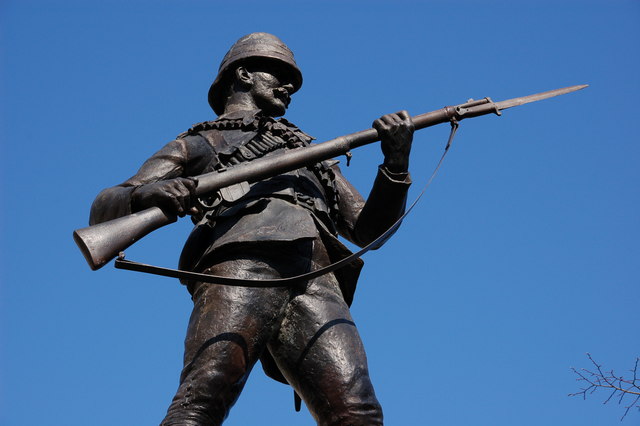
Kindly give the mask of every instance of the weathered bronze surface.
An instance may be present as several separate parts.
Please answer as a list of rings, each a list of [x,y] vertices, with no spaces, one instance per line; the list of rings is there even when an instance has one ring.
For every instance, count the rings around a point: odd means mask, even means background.
[[[384,234],[403,215],[410,179],[408,168],[414,129],[485,114],[580,89],[583,85],[496,103],[486,98],[412,117],[403,111],[374,120],[373,128],[310,147],[313,138],[283,118],[293,95],[302,86],[302,75],[289,48],[274,35],[255,32],[240,39],[225,55],[207,98],[218,119],[193,126],[150,157],[133,177],[100,193],[91,207],[90,227],[75,231],[73,236],[93,269],[98,269],[139,238],[181,216],[190,215],[195,226],[186,243],[179,262],[182,270],[252,282],[294,277],[324,268],[349,256],[350,252],[336,237],[340,235],[362,248]],[[162,425],[221,425],[239,395],[255,363],[260,360],[267,375],[292,386],[320,425],[382,425],[382,412],[369,377],[364,349],[349,312],[362,262],[358,259],[334,271],[288,285],[217,285],[189,278],[182,280],[195,302],[185,341],[184,366],[177,391]],[[379,139],[384,158],[366,201],[341,173],[333,157]]]
[[[154,208],[157,222],[169,222],[177,216],[191,215],[195,226],[181,254],[180,269],[242,279],[264,279],[294,276],[329,265],[351,253],[337,238],[338,234],[361,246],[373,241],[403,214],[410,180],[408,168],[414,126],[407,112],[384,115],[373,124],[385,158],[366,201],[341,174],[336,162],[323,158],[304,164],[229,187],[212,194],[210,189],[203,191],[206,179],[194,177],[213,172],[221,176],[259,159],[280,158],[282,154],[307,147],[313,138],[283,118],[293,93],[301,87],[302,76],[290,50],[275,36],[258,32],[241,38],[226,55],[209,93],[209,103],[219,116],[216,120],[194,126],[149,158],[135,175],[123,183],[100,192],[91,209],[90,224],[99,224]],[[364,349],[349,310],[362,261],[357,261],[334,272],[286,287],[256,288],[184,281],[195,302],[185,341],[184,365],[178,390],[162,425],[220,425],[239,395],[254,364],[259,360],[269,377],[291,384],[320,425],[382,425],[382,413],[369,377]],[[121,231],[118,244],[130,245],[136,237]]]

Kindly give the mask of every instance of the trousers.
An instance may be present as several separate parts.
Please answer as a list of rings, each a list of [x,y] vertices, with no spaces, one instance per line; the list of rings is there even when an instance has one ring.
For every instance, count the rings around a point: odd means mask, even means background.
[[[319,425],[346,426],[383,425],[382,411],[370,380],[364,347],[334,275],[330,273],[291,287],[252,288],[196,283],[191,288],[194,307],[189,322],[185,344],[184,364],[178,389],[161,426],[221,425],[237,399],[253,367],[264,351],[269,351],[283,375],[302,399]],[[292,276],[328,265],[329,257],[321,241],[312,239],[286,244],[239,250],[215,261],[205,272],[214,275],[253,279]]]

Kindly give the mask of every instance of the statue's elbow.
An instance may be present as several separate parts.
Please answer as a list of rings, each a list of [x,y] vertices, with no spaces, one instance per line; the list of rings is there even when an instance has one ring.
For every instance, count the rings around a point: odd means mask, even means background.
[[[126,187],[116,186],[101,191],[96,198],[91,206],[89,218],[89,224],[93,225],[124,216],[131,213],[130,202],[130,197],[131,189]]]

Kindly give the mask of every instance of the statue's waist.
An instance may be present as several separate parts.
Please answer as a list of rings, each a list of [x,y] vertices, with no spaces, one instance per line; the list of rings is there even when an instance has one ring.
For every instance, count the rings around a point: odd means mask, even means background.
[[[335,234],[335,226],[331,217],[331,213],[323,191],[314,176],[310,175],[309,171],[302,169],[255,183],[247,187],[246,192],[235,201],[229,202],[223,200],[210,211],[200,223],[206,223],[213,224],[221,219],[242,216],[249,214],[256,213],[257,200],[279,199],[311,211],[330,231]],[[283,217],[272,218],[274,220],[287,221],[286,212]]]

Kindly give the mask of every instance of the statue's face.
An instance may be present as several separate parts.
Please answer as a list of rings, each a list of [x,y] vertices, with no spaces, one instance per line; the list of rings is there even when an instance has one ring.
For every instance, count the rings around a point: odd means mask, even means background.
[[[263,66],[251,72],[253,83],[250,92],[256,105],[268,116],[280,116],[284,115],[290,102],[294,87],[288,75],[281,67],[273,66]]]

